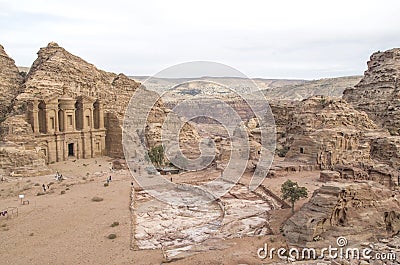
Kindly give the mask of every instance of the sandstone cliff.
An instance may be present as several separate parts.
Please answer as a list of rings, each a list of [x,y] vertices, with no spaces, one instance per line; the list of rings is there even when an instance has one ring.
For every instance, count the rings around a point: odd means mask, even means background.
[[[379,126],[388,130],[392,137],[387,137],[387,135],[383,135],[374,139],[371,148],[371,152],[372,158],[389,165],[394,168],[398,169],[400,165],[400,85],[399,79],[400,75],[400,48],[395,48],[382,52],[376,52],[372,54],[367,64],[368,68],[365,72],[361,81],[356,85],[354,89],[348,89],[344,91],[343,99],[350,103],[357,109],[361,111],[365,111],[372,120]]]
[[[354,89],[348,89],[344,91],[343,99],[354,105],[355,108],[366,112],[370,118],[380,125],[388,129],[392,135],[400,135],[400,83],[399,79],[400,75],[400,49],[396,48],[383,52],[377,52],[371,55],[367,70],[365,71],[364,76],[360,82],[356,85]]]
[[[10,108],[14,99],[18,94],[20,92],[23,79],[19,72],[19,71],[15,64],[14,60],[9,57],[6,53],[3,47],[0,44],[0,122],[7,116],[10,111]]]
[[[385,131],[380,131],[372,120],[371,121],[365,113],[357,111],[353,107],[342,100],[319,96],[315,96],[296,104],[288,114],[286,132],[286,147],[288,150],[286,157],[286,161],[299,161],[303,163],[317,165],[324,169],[331,168],[335,165],[368,163],[370,159],[370,137],[377,136],[385,136]]]

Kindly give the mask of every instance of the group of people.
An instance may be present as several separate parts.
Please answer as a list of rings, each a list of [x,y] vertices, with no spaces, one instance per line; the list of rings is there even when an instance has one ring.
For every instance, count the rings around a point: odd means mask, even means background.
[[[50,189],[50,185],[48,183],[47,185],[43,184],[42,183],[43,192],[45,192]]]
[[[56,180],[58,181],[62,181],[63,179],[62,173],[61,175],[57,170],[55,177]]]

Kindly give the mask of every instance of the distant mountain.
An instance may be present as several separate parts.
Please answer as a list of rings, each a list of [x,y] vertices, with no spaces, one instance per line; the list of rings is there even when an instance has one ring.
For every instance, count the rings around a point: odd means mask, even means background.
[[[263,91],[265,95],[268,99],[291,100],[302,100],[308,98],[312,96],[320,95],[332,97],[337,98],[341,98],[345,89],[349,88],[353,88],[362,78],[362,76],[346,76],[348,77],[327,78],[316,80],[308,81],[298,84],[293,85],[291,84],[277,88],[268,88]]]
[[[19,71],[19,72],[23,72],[28,73],[30,69],[30,67],[21,66],[17,66],[17,67]]]
[[[349,77],[328,78],[316,80],[280,79],[270,79],[256,78],[252,79],[259,89],[262,90],[266,97],[271,100],[302,100],[317,95],[321,95],[340,98],[346,88],[352,88],[361,80],[362,76],[347,76]],[[191,85],[185,85],[186,89],[179,88],[171,94],[171,100],[175,100],[180,97],[184,97],[188,94],[199,93],[210,95],[221,95],[226,94],[226,90],[216,89],[211,85],[204,82],[197,81],[209,81],[226,84],[237,91],[243,93],[251,93],[249,88],[247,79],[236,77],[212,77],[190,78],[155,78],[147,79],[150,77],[144,76],[131,76],[129,77],[141,82],[149,89],[159,93],[164,92],[166,88],[190,81]],[[168,101],[168,98],[164,100]]]
[[[211,77],[189,78],[156,78],[152,77],[150,80],[148,76],[131,76],[129,77],[142,83],[145,82],[144,85],[150,90],[155,91],[159,93],[163,92],[165,88],[188,82],[201,81],[208,81],[225,84],[239,92],[244,93],[249,92],[249,79],[242,78],[238,77]],[[260,90],[276,88],[291,85],[304,84],[305,80],[276,79],[270,79],[254,78],[252,80]],[[197,82],[197,89],[206,89],[210,86],[203,82]],[[219,89],[214,92],[219,93],[220,91]]]

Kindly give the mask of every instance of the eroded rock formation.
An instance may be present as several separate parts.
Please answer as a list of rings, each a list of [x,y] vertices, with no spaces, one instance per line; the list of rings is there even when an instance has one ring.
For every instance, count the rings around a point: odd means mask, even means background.
[[[326,239],[331,239],[335,236],[339,235],[347,237],[351,237],[351,235],[359,235],[363,233],[367,236],[373,236],[376,238],[386,234],[387,227],[390,222],[394,224],[389,228],[397,232],[397,215],[389,214],[388,211],[398,208],[397,196],[393,196],[391,191],[373,183],[366,182],[355,184],[338,184],[325,186],[315,191],[310,201],[303,206],[300,211],[295,214],[284,224],[283,229],[285,235],[290,245],[304,246],[313,242]],[[362,243],[363,237],[359,236],[358,240]]]
[[[12,103],[15,98],[21,90],[21,86],[23,79],[19,72],[19,71],[15,64],[14,60],[9,57],[6,53],[3,47],[0,44],[0,122],[9,114]]]
[[[286,144],[289,150],[286,155],[285,161],[297,161],[308,164],[317,164],[323,169],[332,169],[334,165],[366,163],[370,160],[370,140],[368,136],[371,134],[384,135],[384,131],[380,132],[374,122],[370,120],[366,114],[358,111],[342,100],[316,96],[302,101],[295,106],[288,116],[288,125],[286,131]]]
[[[372,54],[368,63],[368,68],[365,72],[361,81],[356,85],[354,89],[348,89],[344,91],[343,99],[354,105],[355,108],[366,112],[371,119],[381,126],[387,128],[392,135],[400,135],[400,83],[399,79],[400,75],[400,49],[396,48],[383,52],[376,52]]]
[[[44,174],[50,172],[46,165],[45,157],[39,151],[36,147],[36,140],[33,134],[32,128],[30,124],[26,122],[25,117],[20,115],[8,117],[4,122],[0,123],[0,167],[4,175],[21,176],[28,176]]]

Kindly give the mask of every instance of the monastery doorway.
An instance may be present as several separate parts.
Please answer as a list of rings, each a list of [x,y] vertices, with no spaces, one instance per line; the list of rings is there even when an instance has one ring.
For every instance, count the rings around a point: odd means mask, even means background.
[[[68,156],[75,156],[74,151],[74,143],[69,143],[68,146]]]

